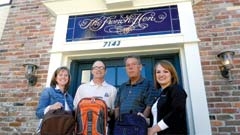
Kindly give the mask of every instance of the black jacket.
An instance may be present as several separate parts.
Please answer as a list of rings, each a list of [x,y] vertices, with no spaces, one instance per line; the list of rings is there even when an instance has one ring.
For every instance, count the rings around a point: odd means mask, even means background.
[[[161,92],[160,97],[157,104],[157,120],[158,122],[163,119],[163,120],[168,126],[168,128],[162,131],[158,132],[158,135],[171,135],[169,134],[176,135],[185,135],[187,134],[186,109],[186,101],[187,95],[183,88],[181,86],[177,85],[173,85],[166,88]]]

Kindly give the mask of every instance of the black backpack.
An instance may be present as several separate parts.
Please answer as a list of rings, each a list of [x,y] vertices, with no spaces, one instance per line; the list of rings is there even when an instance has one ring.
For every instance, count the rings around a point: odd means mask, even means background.
[[[148,125],[145,119],[141,116],[136,114],[130,113],[125,113],[127,114],[123,114],[119,117],[121,118],[115,122],[114,131],[114,135],[147,135],[148,127]]]
[[[74,112],[66,111],[62,109],[57,109],[59,110],[51,110],[46,113],[43,118],[41,126],[40,134],[43,135],[73,135],[74,132],[75,122]]]

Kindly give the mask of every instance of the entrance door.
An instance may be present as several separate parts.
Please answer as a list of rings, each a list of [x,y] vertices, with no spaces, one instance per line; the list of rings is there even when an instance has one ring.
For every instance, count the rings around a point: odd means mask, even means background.
[[[72,76],[71,79],[72,79],[69,93],[74,97],[77,89],[78,88],[80,84],[88,82],[92,79],[91,70],[92,65],[94,61],[99,60],[97,59],[90,59],[86,60],[75,60],[71,62],[71,66],[70,71]],[[99,59],[102,60],[106,65],[106,71],[105,80],[109,83],[113,85],[118,89],[120,85],[128,80],[128,77],[125,70],[125,66],[123,60],[123,58],[111,58],[109,59]],[[153,69],[156,62],[163,59],[168,60],[174,65],[177,70],[179,76],[180,82],[181,84],[181,73],[179,59],[178,54],[170,54],[166,55],[161,55],[145,56],[141,56],[141,61],[143,66],[142,71],[142,76],[152,81],[153,79]]]

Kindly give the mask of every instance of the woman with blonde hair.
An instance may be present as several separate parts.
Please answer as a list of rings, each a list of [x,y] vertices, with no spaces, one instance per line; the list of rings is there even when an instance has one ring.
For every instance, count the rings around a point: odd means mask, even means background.
[[[153,118],[153,120],[152,127],[148,128],[148,135],[167,135],[171,134],[178,135],[183,135],[187,134],[186,113],[186,101],[187,95],[183,88],[179,85],[177,73],[174,67],[169,61],[163,60],[156,63],[154,70],[154,82],[156,89],[161,90],[161,94],[160,95],[152,106],[151,111]]]

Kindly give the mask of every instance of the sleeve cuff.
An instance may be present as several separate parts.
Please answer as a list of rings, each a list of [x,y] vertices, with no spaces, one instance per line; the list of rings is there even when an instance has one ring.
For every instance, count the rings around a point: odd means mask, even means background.
[[[47,106],[44,110],[44,116],[49,110],[50,106]]]
[[[160,130],[164,130],[168,128],[168,126],[162,119],[159,123],[158,121],[158,126],[162,129]]]

